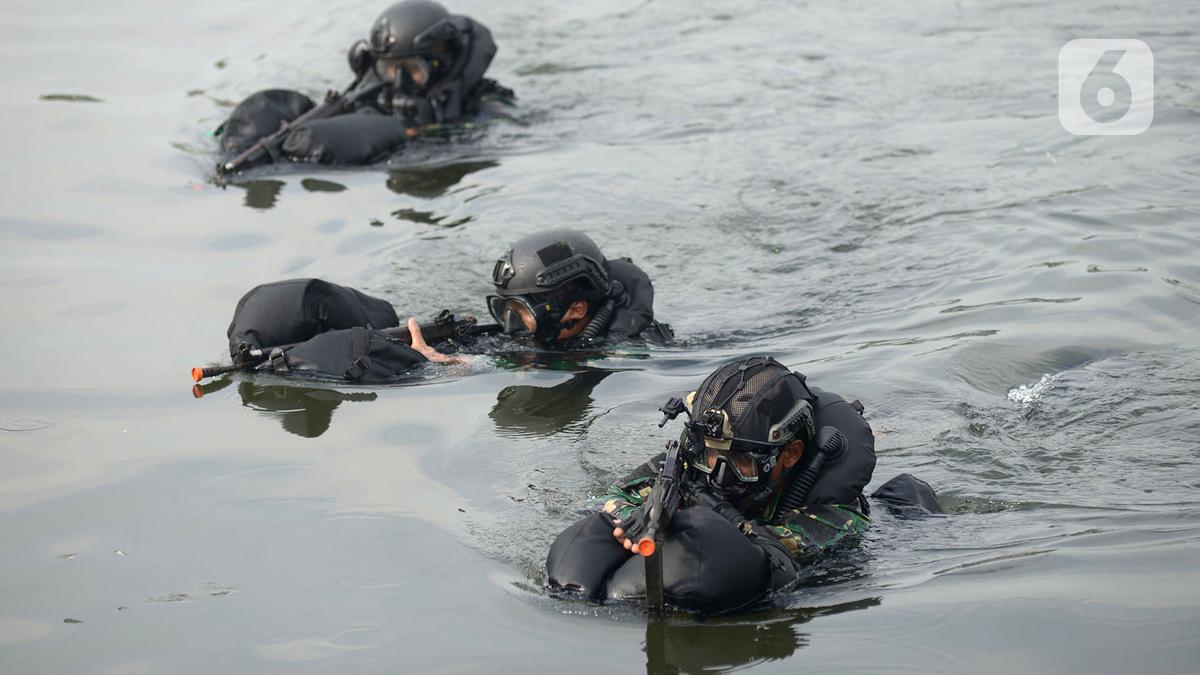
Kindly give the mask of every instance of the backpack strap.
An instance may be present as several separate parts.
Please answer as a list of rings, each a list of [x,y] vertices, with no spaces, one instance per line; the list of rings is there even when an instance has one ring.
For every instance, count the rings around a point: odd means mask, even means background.
[[[369,370],[371,363],[369,356],[371,339],[372,335],[368,330],[362,327],[352,328],[351,339],[351,365],[343,374],[348,380],[357,381]]]

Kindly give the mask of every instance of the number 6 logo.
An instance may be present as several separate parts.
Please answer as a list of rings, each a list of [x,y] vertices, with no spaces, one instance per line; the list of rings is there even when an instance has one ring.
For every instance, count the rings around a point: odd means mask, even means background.
[[[1154,77],[1152,51],[1143,41],[1130,39],[1077,39],[1065,44],[1059,53],[1059,120],[1068,132],[1079,135],[1136,135],[1148,130],[1153,118]]]

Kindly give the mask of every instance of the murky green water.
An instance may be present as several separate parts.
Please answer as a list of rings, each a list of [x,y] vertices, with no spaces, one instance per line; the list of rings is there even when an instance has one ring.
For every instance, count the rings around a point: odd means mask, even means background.
[[[269,175],[222,190],[207,182],[214,129],[233,103],[263,85],[320,90],[345,86],[344,52],[382,5],[339,2],[315,8],[275,1],[161,6],[10,2],[0,10],[4,179],[0,183],[0,346],[0,673],[537,672],[721,671],[753,664],[762,672],[1195,672],[1200,658],[1200,403],[1200,132],[1200,7],[1177,0],[1122,6],[1093,3],[685,3],[681,2],[453,4],[493,28],[501,49],[493,71],[519,94],[523,124],[503,123],[467,144],[417,146],[390,170]],[[649,627],[637,611],[561,603],[540,593],[545,550],[590,495],[661,446],[655,408],[724,361],[750,351],[768,351],[824,387],[863,400],[880,440],[875,485],[905,470],[931,481],[955,513],[918,523],[881,518],[861,546],[813,567],[810,583],[771,610],[700,623],[684,618]],[[630,255],[655,278],[659,313],[685,340],[679,349],[624,353],[554,369],[470,365],[407,388],[316,389],[240,377],[193,399],[187,369],[221,356],[232,305],[252,285],[289,276],[319,276],[388,298],[403,312],[482,311],[492,260],[518,235],[565,224],[587,229],[610,255]],[[1153,48],[1157,66],[1155,126],[1142,136],[1081,138],[1065,133],[1056,120],[1057,51],[1069,38],[1139,37]]]

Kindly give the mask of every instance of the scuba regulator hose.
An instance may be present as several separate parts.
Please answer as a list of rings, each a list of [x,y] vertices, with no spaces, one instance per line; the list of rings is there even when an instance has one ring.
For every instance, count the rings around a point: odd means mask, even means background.
[[[581,341],[591,341],[606,329],[611,321],[615,308],[615,303],[613,298],[609,297],[604,304],[595,314],[584,329],[575,338]]]
[[[841,458],[848,446],[848,442],[844,434],[837,427],[825,426],[818,432],[816,440],[816,454],[799,475],[795,477],[780,502],[776,517],[790,511],[803,507],[810,492],[817,481],[823,468],[826,463],[832,464]]]

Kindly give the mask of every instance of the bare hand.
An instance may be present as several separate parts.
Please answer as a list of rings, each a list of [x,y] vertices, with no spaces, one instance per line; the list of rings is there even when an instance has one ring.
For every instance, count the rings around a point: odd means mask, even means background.
[[[443,354],[427,344],[421,332],[420,326],[415,318],[409,317],[407,324],[411,338],[411,344],[412,348],[420,353],[432,362],[447,364],[457,364],[465,362],[461,359]]]

